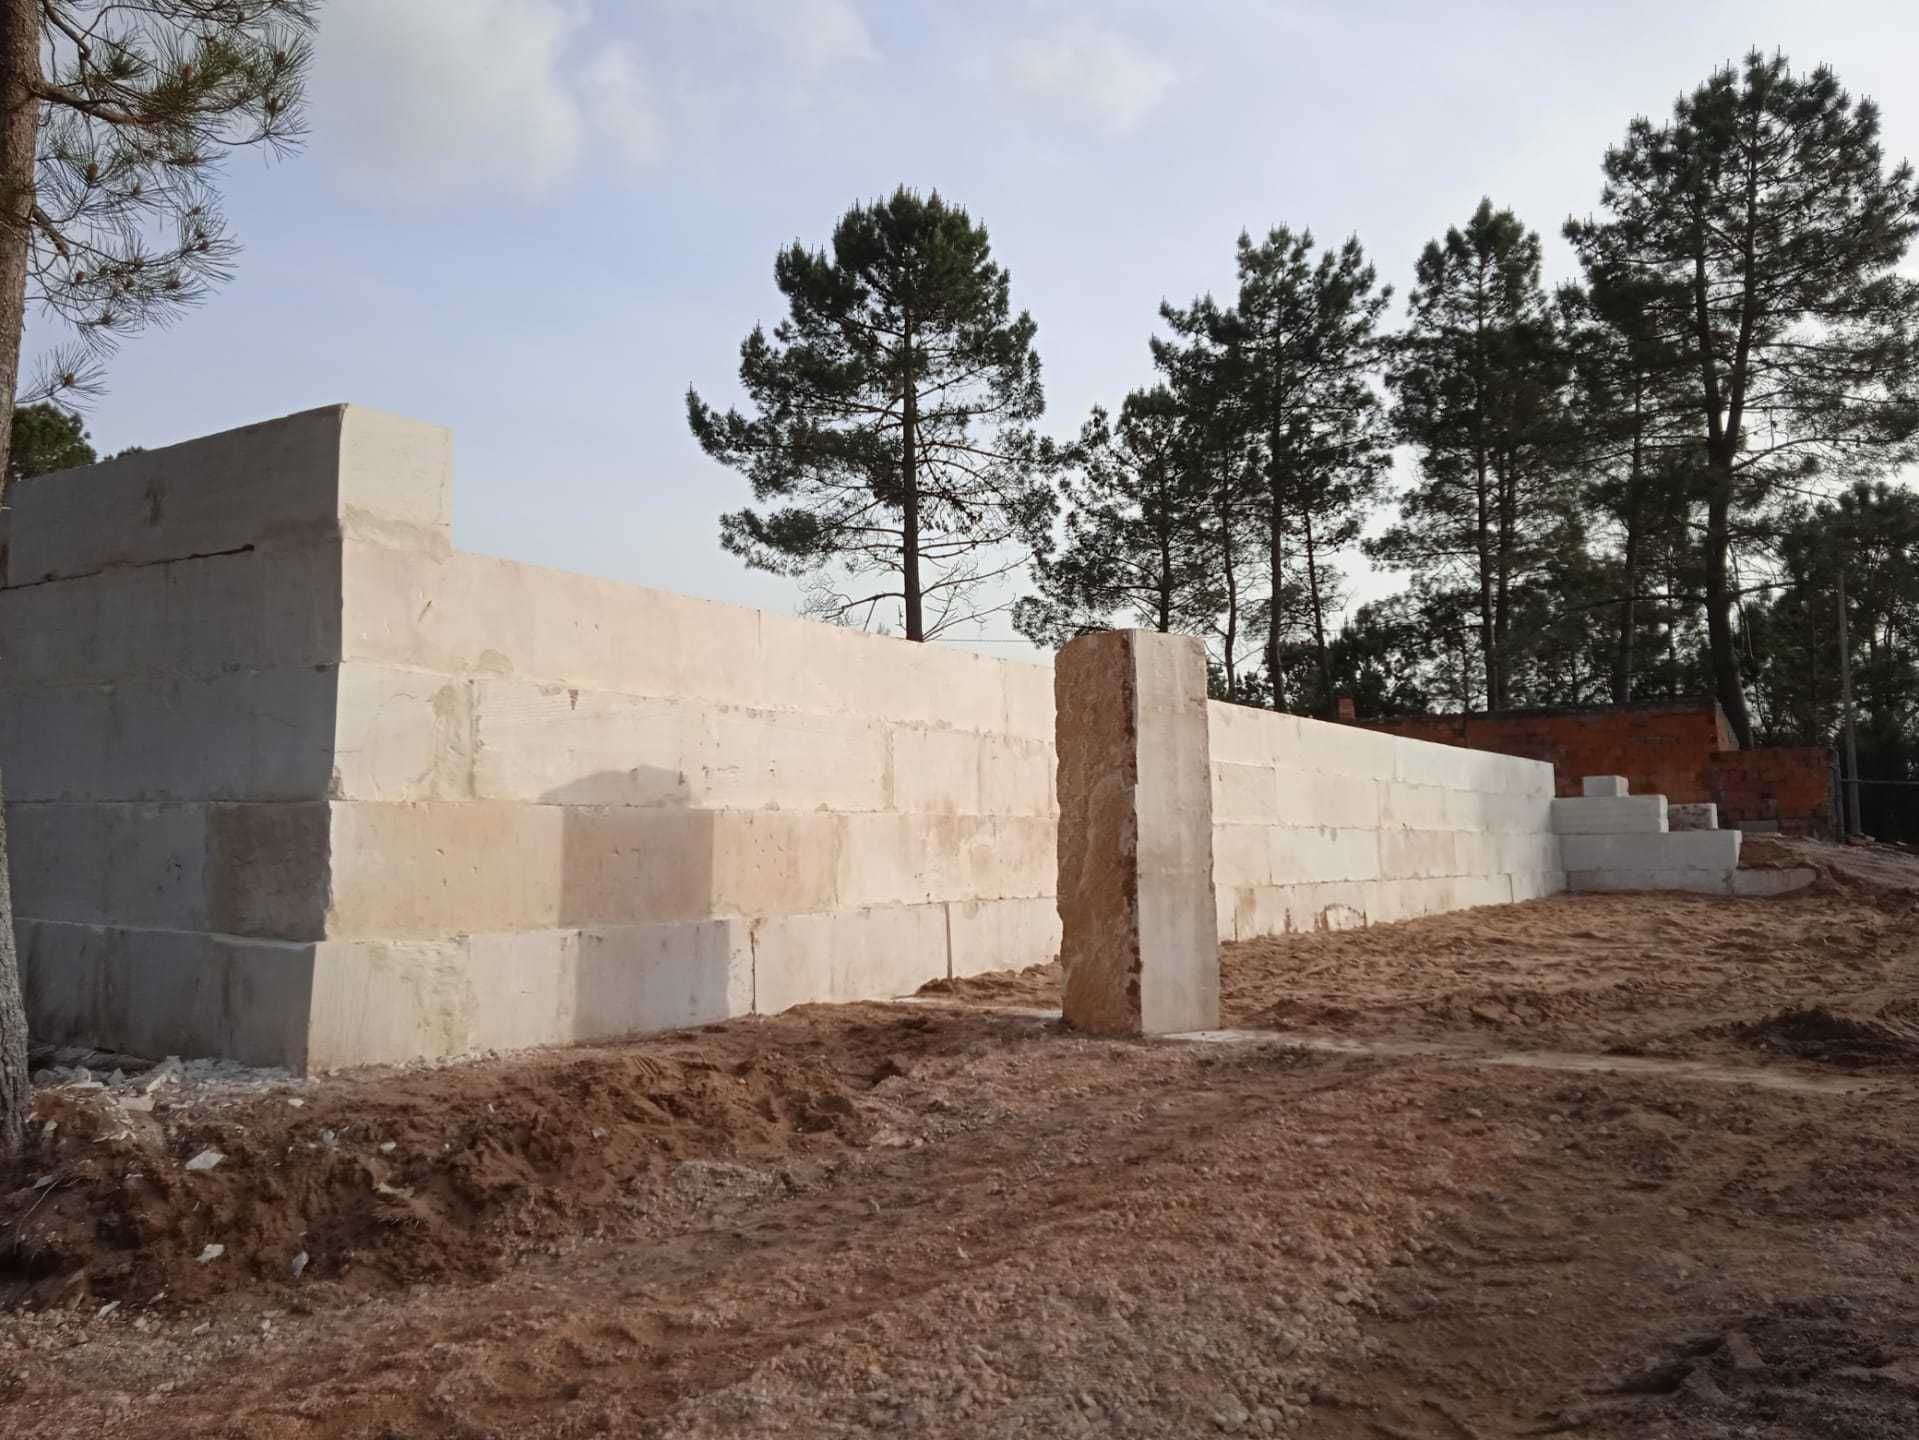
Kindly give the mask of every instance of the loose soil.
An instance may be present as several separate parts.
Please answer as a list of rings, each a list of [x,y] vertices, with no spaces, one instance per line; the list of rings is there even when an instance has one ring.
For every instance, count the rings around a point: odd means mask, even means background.
[[[1229,1043],[1099,1041],[1018,1009],[1057,1004],[1043,972],[961,981],[919,1005],[820,1007],[632,1044],[337,1077],[246,1092],[163,1086],[147,1114],[96,1090],[42,1091],[32,1154],[0,1186],[0,1435],[327,1440],[611,1436],[1182,1436],[1225,1433],[1470,1440],[1525,1436],[1888,1439],[1919,1434],[1919,1065],[1919,937],[1910,894],[1839,867],[1807,895],[1764,901],[1580,896],[1375,929],[1229,946],[1223,970],[1230,1024],[1262,1033]]]

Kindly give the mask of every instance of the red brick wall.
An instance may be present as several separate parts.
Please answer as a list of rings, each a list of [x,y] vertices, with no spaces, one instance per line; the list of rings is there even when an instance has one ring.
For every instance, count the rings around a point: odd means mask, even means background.
[[[1784,833],[1830,835],[1835,833],[1832,788],[1832,751],[1823,747],[1724,750],[1712,756],[1714,799],[1719,804],[1720,824],[1728,828],[1741,821],[1777,821]]]
[[[1711,701],[1572,711],[1521,711],[1487,715],[1416,716],[1361,723],[1387,733],[1549,761],[1555,765],[1558,794],[1579,796],[1584,775],[1625,775],[1634,794],[1664,794],[1673,804],[1712,801],[1712,761],[1715,753],[1732,750],[1735,744],[1720,707]]]
[[[1704,701],[1573,711],[1520,711],[1491,715],[1425,715],[1359,723],[1387,733],[1549,761],[1555,765],[1557,792],[1565,796],[1579,796],[1583,776],[1625,775],[1634,794],[1664,794],[1671,803],[1717,802],[1723,827],[1742,821],[1777,821],[1782,832],[1800,834],[1832,834],[1831,751],[1822,748],[1739,750],[1717,702]]]

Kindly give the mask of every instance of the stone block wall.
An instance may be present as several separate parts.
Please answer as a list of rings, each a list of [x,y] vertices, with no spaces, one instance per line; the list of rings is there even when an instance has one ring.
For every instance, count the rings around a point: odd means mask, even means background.
[[[1055,953],[1052,675],[1048,669],[915,645],[456,551],[451,544],[451,454],[445,431],[354,407],[335,407],[19,485],[8,521],[0,612],[0,744],[30,1016],[39,1033],[155,1053],[174,1051],[319,1067],[608,1036],[823,1001],[899,994],[939,976],[1038,962]]]
[[[1551,817],[1555,777],[1549,764],[1211,701],[1208,706],[1212,770],[1215,890],[1221,938],[1242,939],[1282,932],[1381,923],[1459,908],[1537,898],[1566,888]]]

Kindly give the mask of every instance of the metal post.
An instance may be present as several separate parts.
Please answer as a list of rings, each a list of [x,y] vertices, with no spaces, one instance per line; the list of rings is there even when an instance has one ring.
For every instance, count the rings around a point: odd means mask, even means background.
[[[1852,674],[1845,581],[1845,568],[1842,561],[1837,571],[1838,621],[1846,784],[1841,796],[1843,831],[1849,837],[1861,832],[1859,781],[1852,683]]]

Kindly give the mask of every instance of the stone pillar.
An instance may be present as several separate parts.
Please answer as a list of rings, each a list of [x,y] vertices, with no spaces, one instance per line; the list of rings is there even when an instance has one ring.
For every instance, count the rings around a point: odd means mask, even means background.
[[[1205,652],[1198,638],[1119,630],[1073,639],[1057,654],[1055,674],[1059,804],[1058,881],[1065,1019],[1084,1031],[1101,1034],[1177,1033],[1218,1027],[1219,1019],[1219,956],[1212,872],[1212,819]]]

